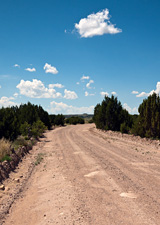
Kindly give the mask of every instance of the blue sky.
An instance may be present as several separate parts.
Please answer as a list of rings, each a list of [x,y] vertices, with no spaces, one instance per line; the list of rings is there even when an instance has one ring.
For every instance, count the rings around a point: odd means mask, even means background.
[[[92,113],[95,105],[103,100],[104,95],[109,95],[114,94],[121,102],[124,108],[128,109],[130,113],[136,113],[139,105],[148,95],[154,92],[160,94],[160,46],[159,42],[160,38],[160,1],[156,0],[152,1],[148,0],[111,0],[88,1],[80,0],[26,0],[4,0],[0,2],[0,107],[30,102],[34,104],[39,104],[50,113],[62,113],[66,114],[77,113]]]

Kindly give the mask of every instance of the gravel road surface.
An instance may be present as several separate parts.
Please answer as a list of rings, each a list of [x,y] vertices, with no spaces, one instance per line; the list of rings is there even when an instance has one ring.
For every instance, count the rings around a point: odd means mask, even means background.
[[[49,224],[70,225],[74,224],[95,225],[160,225],[160,148],[148,142],[144,142],[134,139],[123,137],[116,133],[104,132],[97,130],[93,124],[87,124],[81,125],[61,127],[46,133],[46,137],[43,144],[39,150],[33,149],[34,154],[38,153],[43,160],[39,165],[35,167],[20,193],[15,200],[2,223],[6,225],[45,225]],[[29,165],[27,160],[22,164],[26,164],[25,168],[19,168],[18,174],[23,172]],[[32,154],[27,156],[29,160],[35,160]]]

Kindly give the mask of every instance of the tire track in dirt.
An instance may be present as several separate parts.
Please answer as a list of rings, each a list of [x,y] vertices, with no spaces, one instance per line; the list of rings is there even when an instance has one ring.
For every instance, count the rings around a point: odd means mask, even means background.
[[[91,172],[91,174],[88,174],[88,177],[96,172],[98,172],[98,175],[100,176],[94,177],[94,182],[90,181],[93,187],[98,188],[102,188],[108,191],[110,190],[110,194],[113,198],[113,191],[115,191],[119,193],[123,192],[122,191],[115,182],[113,178],[110,177],[112,176],[107,175],[106,170],[101,170],[99,171]],[[78,135],[76,136],[76,133],[74,129],[72,130],[74,131],[73,133],[71,128],[68,133],[68,139],[71,144],[74,148],[75,149],[80,149],[80,148],[84,150],[85,148],[85,153],[87,152],[86,149],[87,150],[86,146],[83,144],[81,145],[77,140],[80,140],[80,135]],[[146,218],[147,217],[144,212],[140,210],[137,205],[133,204],[132,208],[133,208],[135,212],[135,208],[137,208],[138,213],[139,211],[139,216]],[[112,202],[116,202],[115,206],[116,205],[120,205],[119,204],[121,200],[119,199],[117,202],[112,199]],[[92,151],[89,151],[87,155],[93,156],[94,155]],[[147,224],[150,219],[147,219],[146,222],[144,218],[142,223]],[[119,208],[123,209],[124,212],[125,210],[123,207],[124,205],[119,206]],[[129,199],[129,205],[127,206],[131,208],[131,203]],[[99,165],[102,165],[102,160],[100,160]],[[154,222],[150,221],[150,224],[154,224]],[[98,153],[95,158],[98,159]],[[132,194],[133,197],[133,193],[129,193],[128,196]],[[89,149],[93,149],[93,147],[91,148],[89,146],[88,151]],[[83,159],[84,157],[86,154],[83,154]],[[83,140],[87,138],[86,137],[84,138],[83,136]],[[95,180],[97,180],[96,184],[95,185]],[[80,157],[82,157],[82,154],[80,154]],[[116,195],[116,201],[117,199],[117,193]],[[74,138],[74,134],[76,137],[77,138]],[[94,170],[92,167],[92,171]],[[77,141],[78,142],[78,146],[77,143]],[[100,151],[102,150],[101,148]],[[106,168],[105,166],[104,169]],[[127,208],[126,205],[125,207]],[[76,141],[76,145],[75,143]],[[83,143],[85,142],[81,142]],[[100,147],[99,145],[98,147]],[[103,173],[103,177],[102,175]],[[120,175],[119,173],[118,175]],[[105,183],[104,181],[105,179]],[[112,195],[111,193],[112,191]],[[81,147],[78,147],[79,146]],[[87,157],[88,159],[88,156]]]
[[[122,224],[129,225],[160,225],[160,203],[159,198],[160,192],[159,188],[160,168],[159,160],[160,154],[154,146],[147,146],[139,142],[126,141],[123,137],[121,139],[117,138],[116,134],[109,135],[96,130],[92,124],[69,126],[51,131],[46,134],[46,142],[40,151],[45,152],[44,159],[39,166],[38,165],[30,178],[24,192],[19,200],[18,198],[10,211],[7,219],[5,225],[40,225],[45,224],[74,225],[118,225]],[[150,150],[151,153],[145,153]],[[135,148],[139,149],[136,152]]]
[[[117,182],[119,182],[123,188],[123,190],[129,190],[138,193],[143,196],[141,197],[139,201],[142,206],[145,205],[150,209],[150,204],[147,204],[149,200],[154,206],[155,217],[157,217],[157,213],[159,210],[159,202],[157,199],[157,195],[152,195],[155,193],[150,194],[151,189],[144,191],[145,189],[146,188],[143,188],[148,186],[148,180],[149,179],[145,180],[146,176],[147,175],[141,172],[141,174],[140,174],[138,170],[138,174],[141,175],[141,176],[142,182],[138,176],[134,176],[135,173],[133,165],[126,163],[127,160],[122,157],[118,156],[111,151],[115,150],[109,146],[105,147],[100,144],[97,140],[91,141],[90,139],[92,138],[87,139],[86,135],[89,135],[89,131],[84,137],[82,134],[82,140],[83,140],[80,144],[80,138],[81,134],[76,134],[76,132],[71,132],[71,130],[69,131],[70,135],[68,136],[72,136],[72,140],[77,140],[79,141],[79,145],[86,149],[87,150],[89,155],[95,155],[95,158],[100,160],[99,161],[105,170],[106,169],[112,168],[110,175],[114,172],[114,173],[118,173],[114,176],[118,178]],[[155,177],[153,180],[152,178],[152,188],[153,186],[156,192],[159,191],[159,179],[155,181]],[[109,160],[106,165],[106,163],[104,159],[106,159],[105,158]],[[89,142],[84,143],[84,139]],[[90,147],[91,143],[94,146]],[[96,145],[96,150],[93,150]],[[122,181],[119,179],[123,177]],[[145,195],[145,199],[143,198]],[[144,172],[147,173],[147,171]],[[153,177],[153,172],[152,175]]]

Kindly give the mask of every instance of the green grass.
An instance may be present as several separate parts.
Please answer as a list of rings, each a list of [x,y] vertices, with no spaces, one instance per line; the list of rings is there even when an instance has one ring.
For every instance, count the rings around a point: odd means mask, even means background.
[[[9,162],[13,159],[9,156],[8,155],[4,156],[1,160],[1,162],[5,161],[9,161]]]

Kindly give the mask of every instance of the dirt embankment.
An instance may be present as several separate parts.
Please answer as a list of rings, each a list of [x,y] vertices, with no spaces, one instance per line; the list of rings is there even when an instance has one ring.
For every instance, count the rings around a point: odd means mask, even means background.
[[[72,224],[111,225],[123,224],[128,225],[160,225],[160,191],[159,187],[160,183],[160,149],[158,141],[151,141],[117,133],[111,132],[105,132],[95,129],[94,125],[90,124],[86,125],[68,126],[63,128],[59,128],[46,133],[46,138],[34,148],[18,167],[15,173],[11,173],[10,178],[3,183],[7,187],[5,191],[0,191],[1,200],[1,212],[6,210],[7,201],[10,201],[10,208],[8,208],[8,214],[5,219],[3,218],[1,223],[7,225],[19,225],[64,224],[68,225]],[[37,155],[43,155],[43,161],[36,167],[34,166]],[[15,192],[18,187],[20,190],[18,196]],[[15,203],[11,204],[11,199]]]
[[[19,147],[19,148],[15,153],[14,149],[11,149],[12,154],[10,155],[11,159],[11,161],[6,161],[0,162],[0,183],[7,178],[8,178],[11,171],[14,171],[18,164],[22,159],[25,155],[26,154],[33,148],[29,146],[22,146],[24,147]]]

